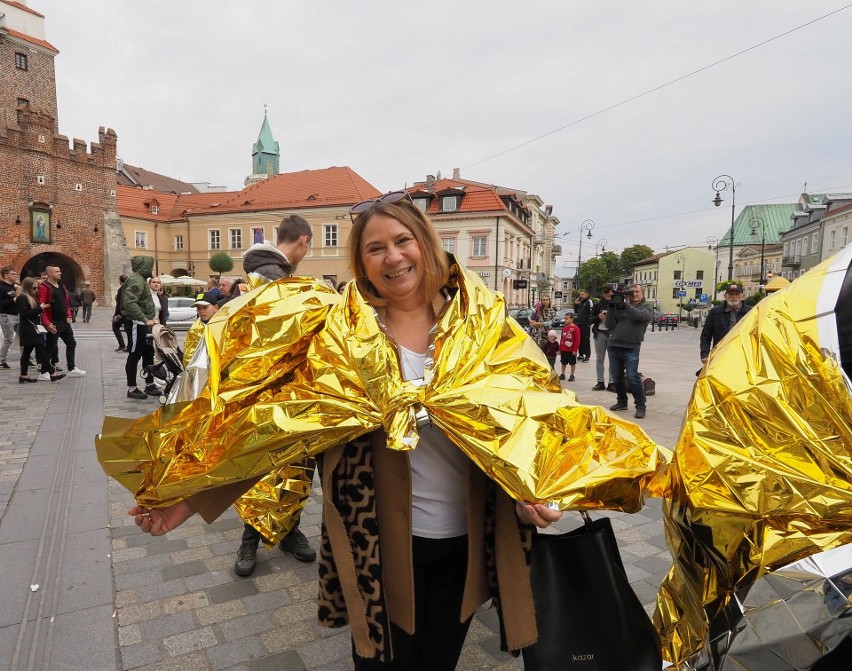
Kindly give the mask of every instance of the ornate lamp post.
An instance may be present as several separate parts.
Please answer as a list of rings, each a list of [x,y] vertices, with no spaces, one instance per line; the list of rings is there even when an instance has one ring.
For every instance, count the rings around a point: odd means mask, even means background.
[[[765,275],[764,262],[765,236],[765,221],[760,217],[755,217],[750,220],[749,225],[751,229],[750,235],[756,237],[758,227],[761,231],[761,246],[760,259],[759,282],[759,290],[762,294],[766,282]]]
[[[606,239],[602,239],[595,243],[595,256],[598,256],[598,248],[600,247],[601,251],[604,252],[606,251],[605,247],[608,242]]]
[[[713,249],[715,246],[715,263],[714,267],[713,290],[713,297],[715,300],[716,292],[716,286],[718,283],[718,261],[719,239],[712,235],[707,237],[706,241],[708,245],[708,249]]]
[[[714,179],[712,186],[716,193],[713,203],[716,207],[720,206],[723,201],[719,192],[730,189],[732,193],[731,225],[729,247],[728,282],[732,281],[733,277],[733,260],[734,238],[735,208],[735,200],[736,182],[730,175],[721,175]]]
[[[686,280],[685,257],[683,253],[676,253],[675,256],[678,266],[680,266],[681,282],[679,289],[679,303],[678,324],[682,318],[683,306],[683,295],[686,291],[686,286],[685,284]]]
[[[590,239],[592,238],[592,230],[595,226],[595,222],[587,218],[580,226],[580,238],[577,270],[575,277],[575,289],[579,288],[576,286],[579,281],[579,277],[582,260],[582,252],[583,232],[586,231],[586,237]]]

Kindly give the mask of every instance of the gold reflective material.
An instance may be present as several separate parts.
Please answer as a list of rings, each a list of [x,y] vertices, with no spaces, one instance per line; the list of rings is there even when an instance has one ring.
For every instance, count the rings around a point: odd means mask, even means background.
[[[416,448],[418,422],[423,420],[423,410],[473,461],[518,500],[556,504],[561,508],[640,510],[647,495],[665,484],[666,454],[636,424],[613,417],[600,408],[579,405],[573,393],[561,389],[542,352],[514,320],[508,319],[502,296],[490,292],[477,276],[454,266],[453,277],[458,290],[438,319],[435,338],[435,366],[425,385],[403,381],[395,347],[352,282],[340,299],[323,286],[296,277],[266,285],[226,304],[209,323],[204,339],[211,361],[211,376],[201,398],[171,405],[139,420],[107,419],[96,446],[103,468],[128,488],[144,506],[166,506],[201,491],[265,474],[377,429],[386,430],[390,448],[402,450]]]
[[[739,602],[762,575],[814,554],[852,542],[852,390],[840,366],[835,311],[839,288],[852,256],[852,246],[841,258],[827,261],[782,290],[762,300],[714,350],[692,393],[671,468],[672,498],[665,503],[665,532],[675,561],[658,594],[655,622],[663,643],[664,658],[684,669],[694,669],[697,658],[714,653],[721,638],[733,639]],[[796,611],[796,604],[805,600],[791,599],[791,617],[806,621],[809,613]],[[756,663],[734,667],[748,671],[781,667]]]

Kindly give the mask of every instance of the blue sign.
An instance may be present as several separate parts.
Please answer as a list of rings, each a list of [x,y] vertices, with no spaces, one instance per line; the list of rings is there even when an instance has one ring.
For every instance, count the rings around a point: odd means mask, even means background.
[[[708,295],[706,294],[701,294],[699,300],[701,302],[707,302],[708,298]]]
[[[684,290],[678,290],[677,292],[677,296],[680,297],[685,297],[687,294],[688,293]]]

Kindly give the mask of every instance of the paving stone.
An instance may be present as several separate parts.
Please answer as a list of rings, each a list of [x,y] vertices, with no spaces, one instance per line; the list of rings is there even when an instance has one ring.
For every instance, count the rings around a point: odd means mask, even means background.
[[[116,608],[121,608],[128,605],[137,603],[139,600],[139,594],[134,590],[126,590],[115,593],[115,604]]]
[[[204,626],[216,623],[219,623],[249,614],[243,600],[234,600],[208,606],[204,608],[199,608],[195,613],[197,620]]]
[[[281,590],[294,586],[301,583],[297,575],[291,571],[280,573],[273,573],[255,578],[254,581],[257,585],[257,589],[262,592]]]
[[[227,642],[207,649],[206,653],[212,669],[216,671],[223,669],[232,669],[237,665],[254,660],[262,659],[266,655],[266,651],[257,639],[243,639],[233,642]]]
[[[670,556],[657,554],[640,559],[635,564],[652,574],[666,573],[669,569],[671,567],[672,561]]]
[[[191,590],[206,589],[233,582],[237,577],[231,570],[225,571],[210,571],[198,575],[190,576],[184,579],[187,589]]]
[[[250,671],[305,671],[307,668],[299,655],[293,651],[288,651],[273,655],[269,655],[260,659],[249,662],[248,667]]]
[[[211,667],[205,654],[201,652],[197,652],[192,654],[167,660],[165,660],[138,670],[139,671],[211,671]]]
[[[202,608],[209,605],[207,594],[202,591],[188,593],[163,600],[162,607],[164,613],[169,614]]]
[[[151,641],[146,641],[135,645],[129,645],[120,649],[120,655],[123,670],[134,669],[157,662],[161,659],[161,654],[157,642]]]
[[[280,627],[261,633],[261,640],[265,649],[270,653],[277,653],[294,647],[299,644],[315,639],[315,634],[314,627],[307,621],[290,624],[285,627]]]
[[[496,608],[491,608],[477,613],[476,618],[494,632],[499,633],[500,629],[499,618]]]
[[[250,614],[245,616],[225,621],[220,623],[219,627],[227,641],[232,641],[264,632],[268,631],[276,627],[276,624],[267,612]]]
[[[218,604],[228,601],[242,598],[242,597],[258,593],[258,589],[253,581],[245,580],[235,581],[208,589],[207,592],[210,603]]]
[[[142,631],[145,638],[153,640],[160,639],[168,636],[191,631],[197,628],[196,620],[191,612],[182,612],[163,615],[162,617],[142,623]]]
[[[162,616],[162,610],[159,602],[148,602],[150,603],[135,604],[125,607],[119,612],[118,617],[120,626],[124,626],[156,618]]]
[[[139,624],[135,624],[124,627],[118,627],[118,638],[119,646],[131,646],[142,642],[142,632]]]
[[[317,640],[300,645],[297,649],[303,659],[310,660],[311,665],[323,665],[338,660],[351,658],[351,638],[348,631],[342,632],[338,630],[336,635],[321,640]]]
[[[279,590],[268,592],[262,592],[258,594],[246,596],[241,600],[248,612],[259,612],[267,610],[273,610],[292,603],[290,595],[284,590]],[[315,586],[314,597],[318,593]]]
[[[197,629],[167,637],[162,640],[163,645],[171,656],[176,656],[199,650],[217,645],[218,641],[213,630],[209,628]]]
[[[199,546],[201,547],[189,548],[171,553],[172,560],[177,564],[187,562],[194,560],[206,560],[213,556],[208,546]],[[207,568],[207,564],[205,562],[205,568]]]
[[[168,580],[196,575],[207,572],[206,567],[202,561],[197,560],[160,569],[163,579]]]
[[[186,549],[187,543],[185,539],[177,539],[162,542],[149,544],[147,548],[149,555],[162,554],[169,554]],[[180,563],[176,561],[175,563]]]
[[[493,659],[501,661],[505,661],[511,658],[511,655],[503,651],[500,646],[501,645],[500,636],[496,635],[482,640],[478,642],[478,646],[488,654]]]
[[[316,603],[310,602],[299,602],[284,607],[274,612],[273,618],[276,623],[282,626],[289,625],[293,623],[308,619],[315,618],[317,610]]]

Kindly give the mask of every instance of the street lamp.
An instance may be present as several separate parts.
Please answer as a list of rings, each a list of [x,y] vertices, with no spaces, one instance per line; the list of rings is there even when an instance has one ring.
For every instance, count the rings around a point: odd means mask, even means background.
[[[577,270],[575,277],[575,290],[579,281],[580,268],[582,261],[582,248],[583,232],[586,231],[586,237],[590,239],[592,238],[592,230],[595,226],[595,222],[587,218],[580,226],[580,238]]]
[[[606,239],[602,239],[595,243],[595,256],[598,256],[598,248],[599,246],[604,253],[606,251],[605,247],[608,242]]]
[[[760,259],[759,282],[759,289],[762,294],[766,282],[764,275],[764,261],[765,237],[765,221],[760,217],[755,217],[750,220],[749,225],[751,229],[750,235],[756,237],[757,233],[757,228],[759,227],[761,231],[761,246]]]
[[[676,253],[675,256],[677,263],[681,268],[681,282],[678,293],[679,303],[678,324],[682,318],[683,306],[683,298],[686,292],[686,286],[685,257],[683,253]]]
[[[719,239],[711,235],[706,240],[709,249],[713,249],[715,246],[715,263],[714,268],[713,291],[713,297],[715,300],[716,294],[716,286],[718,283],[718,261]]]
[[[732,281],[733,277],[733,260],[734,238],[735,208],[735,198],[736,184],[734,179],[728,175],[721,175],[714,179],[712,186],[716,193],[713,203],[716,207],[720,206],[723,201],[719,192],[730,189],[732,193],[731,227],[730,232],[729,251],[728,282]]]

